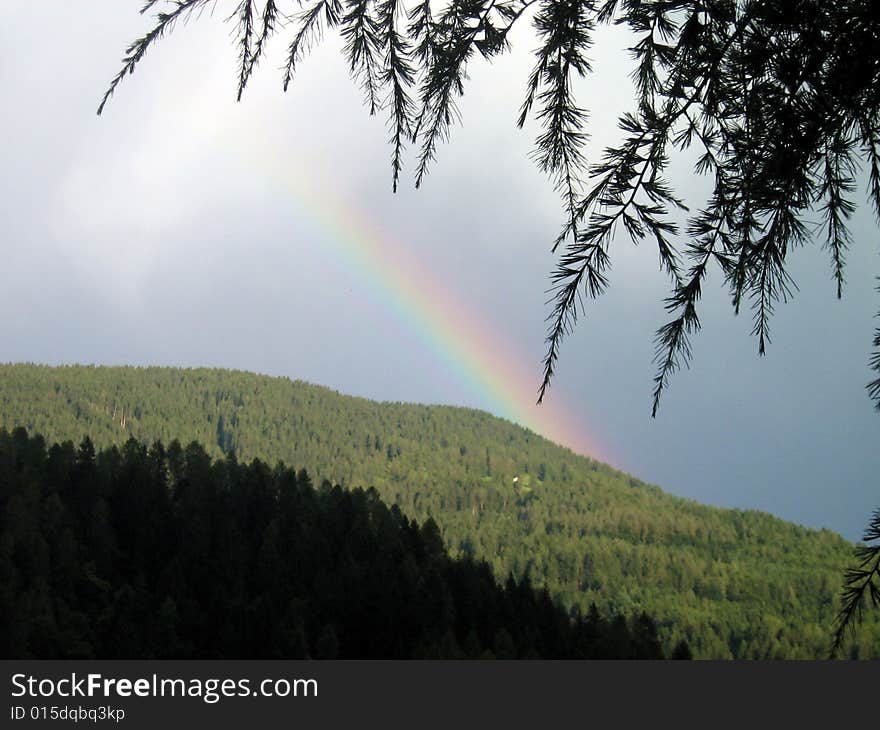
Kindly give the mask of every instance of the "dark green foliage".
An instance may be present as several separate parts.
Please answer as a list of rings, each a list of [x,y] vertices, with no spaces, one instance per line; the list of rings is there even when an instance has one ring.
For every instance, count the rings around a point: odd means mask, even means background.
[[[679,642],[674,649],[670,658],[676,660],[689,660],[693,658],[689,648],[686,642]]]
[[[672,496],[485,413],[459,408],[369,402],[303,383],[239,372],[161,368],[44,367],[0,365],[0,427],[20,424],[52,441],[91,437],[99,447],[122,446],[132,436],[144,442],[200,441],[214,458],[227,458],[217,441],[220,416],[238,459],[306,465],[317,480],[375,488],[381,498],[421,521],[433,517],[450,552],[488,561],[496,576],[526,577],[571,608],[587,612],[593,602],[605,612],[621,611],[629,615],[645,610],[656,619],[659,637],[668,654],[684,638],[696,657],[826,657],[842,572],[849,562],[853,546],[829,531],[812,531],[758,512],[714,509]],[[859,656],[880,656],[880,627],[870,613],[854,642]],[[179,474],[187,462],[184,450],[169,445],[166,456],[170,475]],[[94,524],[95,539],[108,546],[118,539],[103,520]],[[486,450],[491,454],[491,477],[486,472]],[[395,458],[387,459],[387,444],[393,445]]]
[[[388,510],[374,490],[345,490],[326,482],[316,492],[305,472],[255,461],[245,466],[231,456],[213,462],[199,444],[147,447],[132,439],[97,454],[87,438],[77,451],[69,440],[46,449],[44,440],[19,429],[0,432],[0,656],[7,658],[488,658],[663,658],[653,622],[643,613],[629,624],[619,616],[613,622],[573,619],[544,591],[535,591],[526,579],[499,586],[485,563],[447,557],[436,523],[408,521],[396,506]]]
[[[842,594],[842,604],[837,619],[837,626],[831,652],[839,651],[843,643],[847,628],[853,628],[854,624],[862,619],[863,604],[868,603],[875,609],[880,608],[880,541],[880,508],[874,512],[871,521],[863,536],[863,540],[874,545],[861,545],[855,549],[856,565],[847,569]]]

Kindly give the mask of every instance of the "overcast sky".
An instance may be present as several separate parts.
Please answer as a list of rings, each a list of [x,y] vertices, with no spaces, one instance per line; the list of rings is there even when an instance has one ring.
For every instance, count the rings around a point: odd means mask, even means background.
[[[403,249],[438,288],[495,334],[499,350],[533,372],[532,389],[539,384],[551,242],[561,219],[560,201],[527,156],[536,129],[516,130],[514,123],[532,47],[528,31],[515,36],[514,52],[491,66],[476,61],[461,107],[464,118],[420,191],[413,191],[410,176],[393,196],[384,120],[368,117],[333,40],[310,58],[286,96],[280,92],[279,40],[240,104],[234,102],[235,57],[222,1],[214,16],[179,28],[152,51],[97,118],[96,105],[129,42],[144,32],[149,20],[136,13],[143,0],[39,3],[6,2],[0,34],[0,75],[5,101],[0,126],[3,141],[0,360],[61,363],[200,365],[231,367],[298,378],[374,399],[456,404],[493,409],[497,403],[455,369],[431,332],[431,319],[407,316],[394,292],[382,284],[381,268],[396,266],[388,252]],[[762,509],[810,526],[829,527],[855,540],[880,500],[880,419],[866,395],[867,363],[878,303],[873,280],[879,270],[877,225],[866,205],[855,216],[845,299],[836,301],[827,258],[817,247],[795,251],[791,265],[801,289],[792,303],[778,308],[768,355],[759,359],[748,316],[733,317],[724,291],[711,289],[704,298],[694,369],[675,376],[657,419],[650,419],[653,332],[663,321],[665,282],[650,246],[614,241],[611,289],[565,343],[544,421],[566,411],[581,435],[567,443],[676,494],[723,506]],[[584,103],[593,110],[591,152],[613,142],[617,112],[629,108],[628,59],[617,50],[622,38],[616,31],[602,38],[592,53],[598,77],[583,85]],[[334,233],[334,215],[373,231],[372,273],[356,262],[359,242]],[[682,161],[671,170],[680,191],[697,195],[705,186]],[[518,395],[528,407],[533,390]]]

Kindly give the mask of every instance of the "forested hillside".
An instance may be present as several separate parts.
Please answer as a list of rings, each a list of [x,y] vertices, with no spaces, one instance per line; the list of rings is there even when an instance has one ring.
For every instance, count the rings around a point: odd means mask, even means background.
[[[604,613],[646,611],[655,617],[666,650],[686,638],[696,657],[825,657],[843,570],[851,559],[852,545],[831,531],[812,531],[759,512],[715,509],[675,497],[488,414],[461,408],[371,402],[300,382],[245,373],[209,369],[60,367],[0,365],[0,426],[22,426],[50,441],[67,440],[77,444],[88,434],[98,446],[121,445],[131,436],[147,443],[200,440],[214,457],[232,454],[242,463],[257,457],[273,464],[278,461],[347,487],[374,487],[382,498],[418,520],[434,518],[451,553],[487,560],[497,576],[525,576],[568,606],[586,611],[594,601]],[[870,612],[848,654],[852,656],[880,656],[880,627]]]
[[[258,460],[244,466],[231,456],[213,462],[199,444],[146,447],[131,438],[121,449],[112,446],[96,455],[92,442],[50,446],[20,428],[11,433],[0,428],[0,657],[11,658],[663,658],[654,623],[648,616],[602,618],[594,607],[584,616],[572,617],[544,591],[536,592],[525,579],[499,586],[487,565],[469,558],[449,559],[434,521],[421,525],[408,521],[396,506],[388,509],[374,490],[343,490],[326,482],[316,491],[306,471],[269,467]],[[683,645],[675,655],[689,654]]]

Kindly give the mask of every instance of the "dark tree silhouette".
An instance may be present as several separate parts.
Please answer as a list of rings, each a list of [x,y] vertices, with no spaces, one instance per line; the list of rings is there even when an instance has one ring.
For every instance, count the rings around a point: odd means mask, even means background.
[[[97,453],[87,437],[77,451],[70,440],[47,449],[43,437],[0,430],[0,658],[113,658],[664,658],[653,619],[643,613],[631,618],[593,616],[589,625],[523,579],[498,585],[487,563],[449,557],[433,520],[418,526],[394,506],[388,508],[373,489],[344,490],[325,481],[316,491],[306,473],[257,461],[241,465],[233,454],[214,462],[199,444],[146,447],[134,439]]]

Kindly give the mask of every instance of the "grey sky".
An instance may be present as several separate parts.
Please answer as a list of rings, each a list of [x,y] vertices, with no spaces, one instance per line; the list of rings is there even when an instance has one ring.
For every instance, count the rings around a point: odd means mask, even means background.
[[[368,118],[333,41],[307,61],[288,95],[281,94],[276,55],[263,64],[241,104],[234,104],[235,55],[222,14],[179,28],[151,52],[98,119],[94,109],[126,46],[147,27],[138,2],[8,3],[0,37],[0,78],[7,102],[0,125],[4,146],[2,175],[3,247],[0,360],[225,366],[306,379],[350,393],[380,399],[490,406],[452,374],[418,327],[412,327],[308,214],[295,192],[262,174],[269,164],[285,165],[310,194],[402,241],[462,304],[492,325],[511,352],[534,366],[534,387],[540,380],[547,276],[555,260],[548,250],[562,213],[556,196],[527,156],[535,130],[517,131],[513,123],[531,58],[528,32],[515,38],[514,52],[491,67],[475,62],[462,107],[464,120],[418,193],[405,173],[402,191],[392,196],[384,119]],[[653,332],[663,319],[664,282],[651,247],[615,241],[611,289],[566,342],[550,399],[571,409],[611,463],[674,493],[721,505],[763,509],[812,526],[827,526],[855,539],[878,502],[880,416],[873,411],[864,389],[876,309],[877,227],[866,205],[853,220],[857,247],[851,252],[844,301],[835,300],[827,257],[813,248],[795,252],[792,262],[800,288],[794,303],[778,308],[769,355],[758,359],[748,316],[733,317],[723,291],[710,291],[701,307],[705,330],[697,339],[695,368],[676,376],[656,420],[650,419]],[[593,116],[591,151],[613,142],[617,112],[628,106],[627,58],[614,50],[621,37],[613,34],[595,47],[597,78],[582,85]],[[675,181],[684,192],[704,189],[682,162],[672,168]]]

